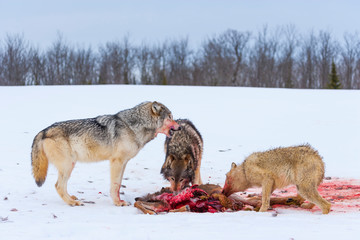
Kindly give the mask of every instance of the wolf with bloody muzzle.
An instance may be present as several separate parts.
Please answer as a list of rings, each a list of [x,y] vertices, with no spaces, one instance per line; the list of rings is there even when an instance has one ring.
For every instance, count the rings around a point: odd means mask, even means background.
[[[70,196],[67,191],[67,183],[73,169],[77,161],[84,162],[92,162],[106,160],[110,160],[110,169],[111,181],[110,194],[115,205],[120,206],[129,205],[124,201],[120,199],[119,192],[123,176],[127,162],[138,154],[144,145],[156,137],[158,133],[162,133],[171,139],[171,135],[180,128],[179,124],[174,121],[170,110],[162,104],[157,102],[144,102],[132,108],[121,111],[113,115],[104,115],[92,118],[59,122],[52,125],[39,132],[34,139],[32,146],[31,158],[32,170],[36,183],[39,187],[43,184],[46,178],[49,162],[55,165],[58,171],[58,179],[55,185],[57,191],[61,198],[68,204],[72,206],[83,205],[75,196]]]
[[[163,174],[164,178],[169,181],[171,185],[170,188],[173,191],[179,191],[192,184],[202,184],[200,173],[200,169],[203,150],[203,140],[201,135],[192,122],[186,119],[180,119],[175,121],[180,125],[180,130],[175,132],[171,138],[167,137],[165,141],[165,161],[161,169],[161,174]]]

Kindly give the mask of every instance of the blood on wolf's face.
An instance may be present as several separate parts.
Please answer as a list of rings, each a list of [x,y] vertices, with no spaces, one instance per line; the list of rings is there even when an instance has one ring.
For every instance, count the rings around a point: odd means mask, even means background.
[[[170,115],[164,120],[163,125],[160,129],[158,129],[155,136],[157,136],[158,133],[162,133],[166,135],[167,137],[171,138],[174,133],[174,131],[177,131],[181,129],[180,125],[173,120],[171,115]]]

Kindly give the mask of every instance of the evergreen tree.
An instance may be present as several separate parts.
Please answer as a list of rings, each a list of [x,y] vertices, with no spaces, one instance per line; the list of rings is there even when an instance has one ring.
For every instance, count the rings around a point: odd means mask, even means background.
[[[329,76],[330,80],[329,85],[328,83],[328,88],[331,89],[342,89],[341,84],[338,77],[336,69],[336,66],[333,60],[332,63],[331,72]]]

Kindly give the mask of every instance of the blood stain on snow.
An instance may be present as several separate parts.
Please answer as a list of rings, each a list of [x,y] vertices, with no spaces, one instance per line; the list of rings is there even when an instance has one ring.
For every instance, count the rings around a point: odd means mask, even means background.
[[[331,203],[331,212],[343,212],[360,211],[360,179],[348,179],[336,178],[332,177],[323,180],[322,184],[318,188],[319,193],[322,197]],[[297,191],[295,186],[292,185],[286,188],[275,190],[271,197],[280,197],[295,196],[297,195]],[[261,188],[252,188],[247,190],[248,193],[255,193],[255,195],[259,195],[261,192]],[[296,209],[292,206],[275,205],[274,208],[291,209]],[[321,210],[316,206],[312,209],[307,211],[317,212]],[[304,211],[304,209],[298,208],[297,209]]]

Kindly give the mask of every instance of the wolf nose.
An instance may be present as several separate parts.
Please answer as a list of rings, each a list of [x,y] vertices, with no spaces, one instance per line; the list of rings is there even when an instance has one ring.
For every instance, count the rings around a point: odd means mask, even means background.
[[[177,131],[181,130],[181,126],[179,125],[176,129],[175,126],[171,126],[171,130],[176,131]]]

